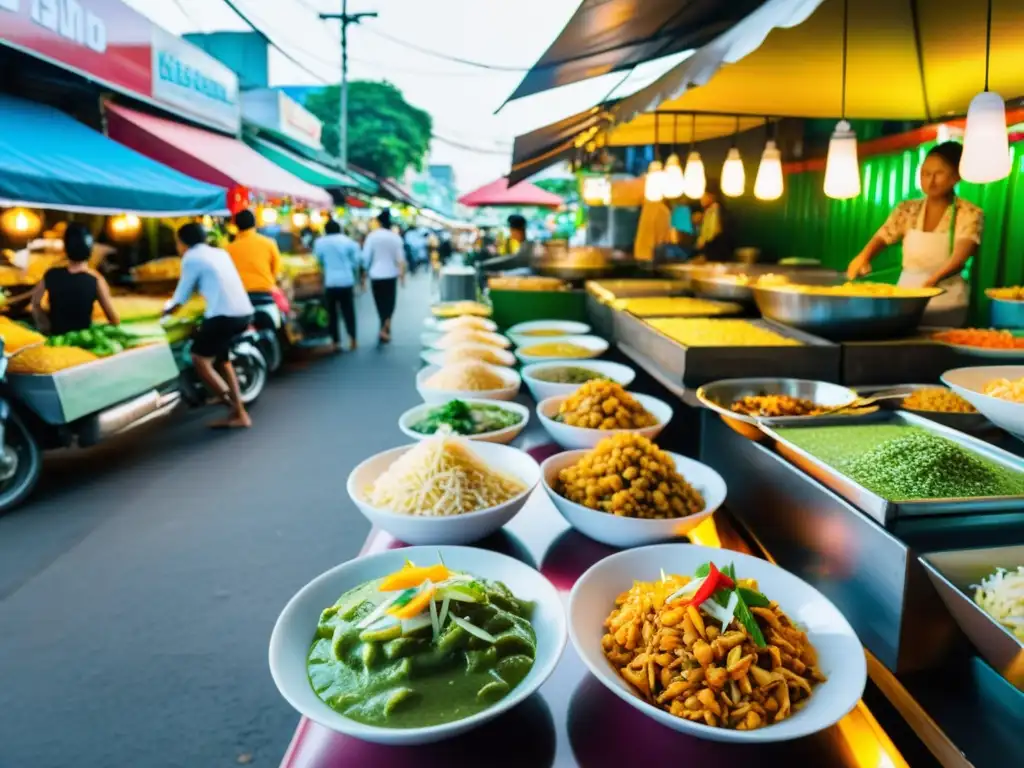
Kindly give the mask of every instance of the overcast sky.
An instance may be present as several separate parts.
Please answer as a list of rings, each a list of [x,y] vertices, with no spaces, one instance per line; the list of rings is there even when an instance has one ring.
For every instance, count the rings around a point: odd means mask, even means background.
[[[453,164],[460,192],[468,191],[509,171],[512,140],[516,135],[589,107],[603,99],[624,75],[609,75],[514,102],[497,115],[492,114],[518,83],[525,72],[487,70],[437,58],[380,36],[381,34],[455,57],[504,68],[525,69],[537,60],[572,15],[581,0],[349,0],[349,12],[376,11],[379,17],[349,28],[350,78],[388,80],[400,88],[408,101],[433,115],[435,135],[484,151],[460,149],[435,138],[429,162]],[[304,66],[299,66],[272,49],[270,61],[271,85],[338,83],[340,67],[339,24],[318,20],[316,11],[339,12],[342,0],[234,0],[239,9]],[[244,22],[221,0],[124,0],[174,34],[248,29]],[[680,59],[670,57],[638,69],[618,93],[637,89]]]

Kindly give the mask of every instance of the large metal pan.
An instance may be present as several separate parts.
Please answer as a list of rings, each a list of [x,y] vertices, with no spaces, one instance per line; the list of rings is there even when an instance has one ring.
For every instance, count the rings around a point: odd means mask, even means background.
[[[755,302],[763,317],[833,340],[859,340],[893,338],[912,334],[920,324],[929,300],[944,291],[937,288],[919,296],[852,296],[835,294],[804,292],[783,286],[756,286],[753,291]]]

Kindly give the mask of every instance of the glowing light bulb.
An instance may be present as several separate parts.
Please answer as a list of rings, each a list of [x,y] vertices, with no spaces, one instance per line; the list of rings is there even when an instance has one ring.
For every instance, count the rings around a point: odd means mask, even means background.
[[[729,150],[722,170],[721,181],[721,190],[724,195],[730,197],[738,197],[744,194],[745,188],[745,171],[739,149],[734,147]]]
[[[310,213],[310,222],[316,226],[320,226],[325,223],[326,219],[324,213],[321,211],[317,210]]]
[[[260,212],[260,220],[263,225],[269,225],[277,222],[278,218],[278,213],[276,209],[267,207],[268,208],[262,208]]]
[[[664,197],[663,188],[663,177],[662,162],[655,160],[650,163],[645,177],[644,194],[646,201],[655,202],[661,201]]]
[[[776,200],[782,196],[784,185],[780,151],[774,141],[768,140],[764,149],[754,185],[754,194],[757,199],[764,200]]]
[[[961,177],[969,183],[990,183],[1005,178],[1010,174],[1012,163],[1009,147],[1005,107],[1002,97],[995,93],[986,91],[978,94],[971,101],[967,114],[962,154],[959,168]]]
[[[294,212],[291,219],[293,228],[300,229],[305,227],[309,221],[309,216],[303,212]]]
[[[860,196],[861,186],[856,135],[848,121],[842,119],[837,124],[830,140],[827,156],[824,183],[824,192],[828,197],[836,199],[848,199]]]
[[[592,176],[584,179],[582,193],[584,201],[589,205],[598,206],[606,206],[610,204],[611,198],[611,185],[610,181],[607,177],[599,176]]]
[[[691,199],[698,199],[703,196],[706,188],[706,176],[704,166],[700,154],[695,151],[691,151],[688,156],[684,174],[684,194]]]
[[[685,180],[679,157],[674,153],[666,160],[662,178],[662,190],[664,198],[675,199],[680,197],[684,194],[685,184]]]
[[[30,222],[28,217],[24,212],[19,210],[15,215],[14,220],[13,228],[16,233],[24,233],[30,229]]]

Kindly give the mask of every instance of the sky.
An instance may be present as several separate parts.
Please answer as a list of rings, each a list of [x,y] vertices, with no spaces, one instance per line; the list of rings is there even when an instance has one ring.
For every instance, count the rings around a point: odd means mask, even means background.
[[[369,11],[380,15],[349,27],[350,79],[387,80],[401,89],[407,101],[429,112],[435,120],[429,163],[454,165],[458,190],[465,193],[508,172],[513,137],[594,105],[608,96],[626,73],[607,75],[519,100],[493,114],[570,19],[581,0],[349,0],[349,13]],[[233,0],[236,6],[300,64],[295,64],[275,49],[270,53],[270,85],[336,84],[340,77],[340,49],[338,23],[318,20],[317,11],[338,13],[342,0]],[[123,0],[172,33],[247,30],[247,25],[221,0]],[[644,86],[683,57],[673,56],[638,67],[614,93],[619,96]],[[415,50],[410,44],[499,69],[485,69],[450,61]],[[443,138],[472,148],[457,148]]]

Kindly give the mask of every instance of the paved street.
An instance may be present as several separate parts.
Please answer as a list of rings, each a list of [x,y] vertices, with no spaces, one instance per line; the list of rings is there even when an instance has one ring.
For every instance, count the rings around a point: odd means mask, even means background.
[[[299,718],[278,695],[267,668],[267,644],[272,625],[287,599],[313,576],[357,553],[369,526],[347,500],[344,481],[353,465],[371,454],[406,442],[396,426],[397,415],[418,401],[414,385],[422,323],[428,301],[428,278],[421,275],[399,295],[394,344],[379,350],[374,343],[377,327],[370,294],[359,297],[360,351],[296,365],[273,380],[253,411],[253,431],[221,434],[205,428],[213,410],[192,411],[156,429],[86,455],[49,460],[43,485],[25,507],[0,519],[0,768],[211,768],[236,765],[277,766]]]

